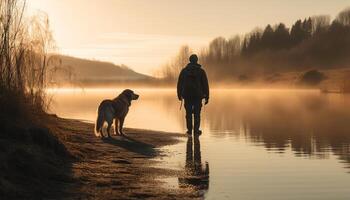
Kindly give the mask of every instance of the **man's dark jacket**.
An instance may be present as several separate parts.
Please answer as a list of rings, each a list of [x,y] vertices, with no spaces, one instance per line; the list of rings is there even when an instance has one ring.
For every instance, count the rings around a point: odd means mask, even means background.
[[[209,86],[207,77],[206,72],[202,69],[200,64],[194,63],[188,63],[186,67],[182,69],[179,76],[177,86],[177,94],[179,99],[184,98],[184,99],[188,98],[192,98],[209,99]],[[188,84],[190,83],[185,83],[185,78],[189,73],[195,74],[196,78],[198,78],[199,84],[199,92],[200,92],[199,96],[192,96],[192,94],[186,94],[186,91],[184,91],[184,84]],[[197,83],[193,83],[191,84],[195,84]]]

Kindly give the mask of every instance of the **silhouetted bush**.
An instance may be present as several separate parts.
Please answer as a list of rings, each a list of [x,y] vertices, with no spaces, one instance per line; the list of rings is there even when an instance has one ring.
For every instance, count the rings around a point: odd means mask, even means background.
[[[249,81],[249,77],[247,75],[243,74],[238,76],[238,81],[242,82],[246,82]]]
[[[314,85],[317,85],[323,81],[326,78],[324,74],[316,70],[312,70],[305,72],[302,76],[299,83],[312,86]]]

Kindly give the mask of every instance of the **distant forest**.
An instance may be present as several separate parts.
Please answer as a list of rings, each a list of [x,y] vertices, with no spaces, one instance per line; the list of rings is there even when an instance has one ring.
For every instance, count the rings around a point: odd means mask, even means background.
[[[330,16],[326,15],[315,16],[298,20],[289,29],[285,24],[281,23],[274,25],[268,25],[263,29],[257,28],[243,36],[236,36],[226,39],[222,37],[218,37],[212,40],[206,48],[201,49],[198,53],[200,62],[205,68],[210,78],[217,81],[224,80],[233,80],[248,79],[251,74],[255,76],[288,72],[303,71],[311,69],[325,70],[349,67],[350,61],[350,7],[339,13],[332,21]],[[189,46],[183,46],[177,55],[168,63],[162,66],[160,74],[166,80],[176,80],[179,72],[188,62],[187,58],[192,52]]]

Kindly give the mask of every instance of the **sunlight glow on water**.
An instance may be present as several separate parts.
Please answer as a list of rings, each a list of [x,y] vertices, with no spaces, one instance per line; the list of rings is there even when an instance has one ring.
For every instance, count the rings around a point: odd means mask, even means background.
[[[199,189],[203,191],[208,199],[262,199],[350,199],[350,191],[348,187],[350,180],[350,96],[337,94],[325,95],[313,90],[212,90],[209,106],[203,106],[202,115],[202,126],[203,134],[197,142],[197,149],[188,149],[193,145],[186,138],[181,143],[161,148],[168,157],[162,157],[161,167],[175,168],[184,172],[179,178],[169,177],[165,180],[173,181],[172,185],[180,184],[181,178],[191,177],[184,181],[199,182],[196,178],[201,176],[204,181]],[[140,94],[140,99],[132,103],[125,125],[129,127],[176,132],[183,132],[185,127],[184,110],[179,111],[180,103],[176,97],[175,90],[165,89],[135,89],[136,93]],[[48,91],[55,96],[52,111],[62,117],[88,120],[92,122],[95,120],[97,106],[102,99],[115,97],[122,90],[102,89],[89,89],[82,91],[71,89]],[[209,170],[209,178],[205,176],[203,169],[208,161]]]

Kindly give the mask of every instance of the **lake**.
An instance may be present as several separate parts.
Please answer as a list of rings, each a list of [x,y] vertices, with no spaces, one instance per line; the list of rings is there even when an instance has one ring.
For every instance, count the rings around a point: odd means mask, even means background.
[[[169,177],[162,179],[165,187],[193,188],[201,191],[206,199],[236,199],[245,200],[258,199],[295,200],[328,199],[346,200],[350,199],[350,95],[336,94],[323,94],[315,90],[240,90],[219,89],[211,91],[210,103],[202,108],[202,126],[203,134],[198,138],[184,138],[182,143],[161,148],[166,157],[162,157],[159,167],[175,168],[184,172],[177,177]],[[132,102],[129,114],[124,125],[128,127],[185,133],[184,109],[180,109],[180,103],[177,99],[175,90],[165,89],[134,89],[140,96],[139,100]],[[48,90],[53,96],[51,111],[61,117],[79,119],[91,122],[95,122],[97,106],[102,99],[113,98],[122,91],[118,89],[87,89],[83,90],[73,89]]]

